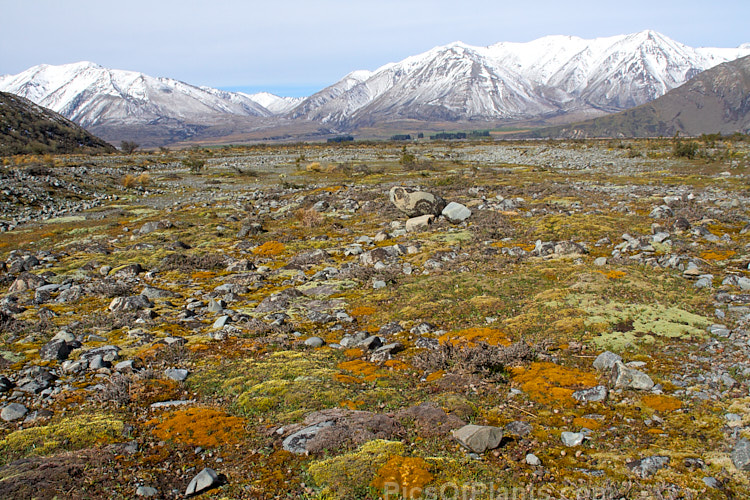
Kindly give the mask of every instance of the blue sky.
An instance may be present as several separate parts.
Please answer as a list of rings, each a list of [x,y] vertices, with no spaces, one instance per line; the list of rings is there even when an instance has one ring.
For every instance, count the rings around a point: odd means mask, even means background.
[[[487,45],[502,41],[525,42],[548,34],[576,35],[587,39],[652,29],[690,46],[734,47],[750,41],[750,0],[683,1],[564,1],[434,0],[272,0],[256,1],[220,0],[133,0],[118,2],[103,0],[0,0],[3,31],[0,40],[0,74],[14,74],[40,63],[59,64],[88,60],[112,68],[140,71],[153,76],[165,76],[196,84],[228,89],[264,90],[283,95],[308,95],[332,83],[352,70],[374,68],[458,40],[474,45]]]

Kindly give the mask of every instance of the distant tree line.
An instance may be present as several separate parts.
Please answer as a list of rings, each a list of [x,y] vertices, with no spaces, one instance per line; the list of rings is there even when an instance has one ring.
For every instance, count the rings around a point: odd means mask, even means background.
[[[335,143],[352,142],[354,141],[354,137],[350,135],[345,135],[347,136],[339,136],[327,139],[327,143]]]

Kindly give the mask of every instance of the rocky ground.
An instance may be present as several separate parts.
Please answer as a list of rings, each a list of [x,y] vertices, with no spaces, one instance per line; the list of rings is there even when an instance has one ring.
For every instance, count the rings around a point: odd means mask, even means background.
[[[408,144],[263,146],[93,157],[9,158],[0,172],[0,498],[178,498],[186,496],[242,498],[744,498],[750,495],[750,160],[748,142],[702,143],[698,159],[674,158],[671,140],[625,142]]]

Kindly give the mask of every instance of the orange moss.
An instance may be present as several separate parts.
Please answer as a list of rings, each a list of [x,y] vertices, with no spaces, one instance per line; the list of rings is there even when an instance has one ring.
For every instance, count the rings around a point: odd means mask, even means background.
[[[275,256],[280,254],[284,252],[285,248],[284,244],[280,242],[276,241],[269,241],[253,249],[252,252],[256,255],[267,257]]]
[[[362,380],[353,376],[344,374],[334,374],[333,376],[334,380],[335,380],[342,383],[353,384],[358,384],[362,383]]]
[[[700,257],[705,260],[714,260],[716,261],[725,260],[735,255],[737,252],[730,250],[710,250],[700,254]]]
[[[612,270],[610,271],[603,271],[599,270],[595,272],[597,272],[603,275],[608,278],[613,279],[618,279],[622,278],[627,274],[623,271]]]
[[[573,425],[580,428],[587,428],[592,430],[596,430],[602,427],[599,421],[589,418],[582,417],[578,417],[573,420]]]
[[[554,404],[573,405],[572,393],[576,390],[595,386],[598,382],[595,374],[586,372],[573,368],[568,368],[549,362],[534,362],[528,367],[517,367],[511,368],[514,380],[521,385],[521,389],[525,392],[534,400],[543,404]]]
[[[344,356],[349,360],[354,359],[360,358],[363,354],[363,350],[358,348],[351,348],[343,351]]]
[[[440,370],[435,372],[434,372],[427,376],[425,379],[426,382],[431,382],[437,380],[441,378],[445,375],[445,371],[444,370]]]
[[[339,406],[346,408],[350,410],[357,410],[360,406],[364,405],[364,401],[359,400],[359,401],[344,400],[339,403]]]
[[[642,403],[646,406],[654,410],[661,412],[669,412],[682,408],[682,402],[678,399],[671,396],[663,395],[647,395],[642,398]]]
[[[379,469],[376,477],[370,484],[379,490],[384,490],[387,485],[398,484],[400,493],[403,498],[417,498],[422,496],[424,486],[433,480],[434,476],[428,471],[428,465],[426,461],[419,457],[411,457],[393,456]]]
[[[196,272],[191,274],[191,278],[195,280],[201,280],[210,279],[215,277],[217,273],[212,271],[198,271]]]
[[[385,375],[376,373],[378,367],[374,364],[363,360],[356,359],[354,360],[346,361],[339,364],[337,368],[351,372],[354,376],[361,377],[366,381],[372,381]]]
[[[439,337],[440,343],[450,343],[453,345],[474,346],[481,341],[491,345],[497,345],[508,346],[512,343],[501,330],[483,327],[474,327],[457,331],[447,333]]]
[[[373,307],[369,306],[359,306],[354,308],[351,312],[352,317],[353,316],[366,316],[374,314],[377,310]]]
[[[193,446],[214,447],[226,444],[232,444],[240,442],[245,436],[245,422],[243,418],[231,416],[223,412],[208,408],[188,408],[168,413],[162,417],[150,420],[147,424],[153,425],[152,434],[157,438],[164,441],[172,441]]]
[[[394,359],[392,359],[385,362],[384,365],[389,368],[400,371],[408,370],[410,367],[410,365],[402,361]]]

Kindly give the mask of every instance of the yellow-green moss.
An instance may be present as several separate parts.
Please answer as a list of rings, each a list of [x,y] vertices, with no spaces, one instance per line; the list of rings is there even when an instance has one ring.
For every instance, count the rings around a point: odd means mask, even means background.
[[[0,441],[0,455],[3,461],[33,455],[47,455],[60,450],[73,450],[85,448],[90,446],[115,442],[122,440],[124,422],[107,415],[78,415],[49,425],[19,430],[11,433]]]
[[[339,456],[316,462],[309,467],[308,471],[317,485],[324,487],[323,493],[338,499],[347,499],[364,497],[369,493],[370,483],[375,478],[377,473],[388,461],[391,457],[403,454],[406,448],[401,442],[382,440],[373,440],[364,444],[356,451]]]

